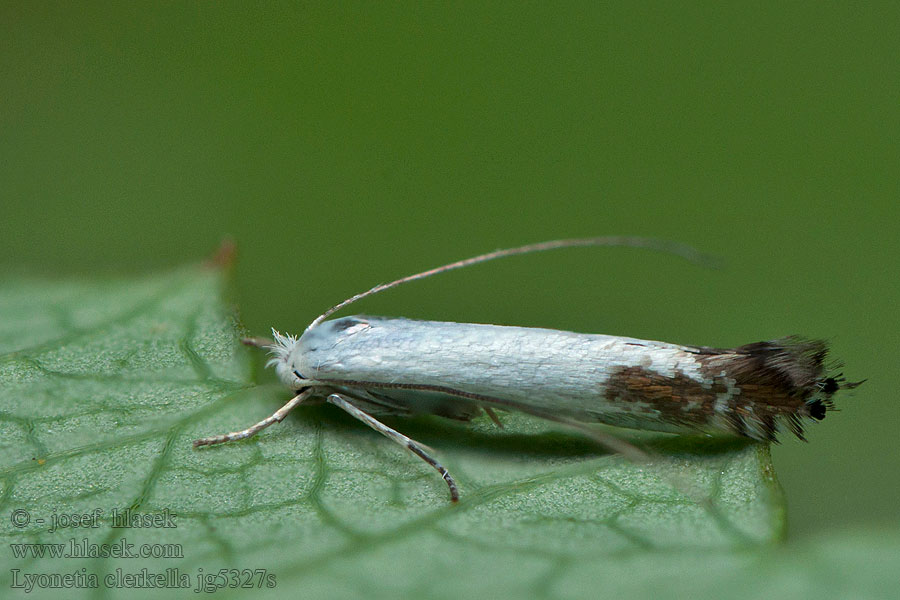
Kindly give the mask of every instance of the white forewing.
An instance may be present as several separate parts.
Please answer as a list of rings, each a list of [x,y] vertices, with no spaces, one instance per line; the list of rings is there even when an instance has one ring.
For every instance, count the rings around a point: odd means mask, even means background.
[[[690,349],[679,345],[617,336],[578,333],[546,329],[363,316],[353,316],[324,322],[305,333],[292,347],[286,357],[288,378],[294,378],[293,370],[305,378],[323,381],[359,382],[364,389],[364,382],[440,386],[469,393],[512,400],[525,405],[582,420],[617,421],[616,414],[629,421],[647,413],[647,408],[608,402],[604,395],[609,375],[618,367],[637,367],[670,377],[677,372],[706,385]],[[656,423],[655,429],[670,429],[664,424]]]

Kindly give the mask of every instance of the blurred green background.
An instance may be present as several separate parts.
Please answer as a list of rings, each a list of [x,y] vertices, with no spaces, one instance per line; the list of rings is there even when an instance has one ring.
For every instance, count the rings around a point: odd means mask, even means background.
[[[188,3],[6,3],[0,4],[0,268],[7,273],[88,277],[155,270],[208,256],[227,235],[238,243],[234,300],[248,329],[264,334],[271,325],[296,333],[327,306],[376,283],[495,248],[554,238],[633,233],[682,241],[725,258],[723,270],[703,270],[669,257],[623,249],[572,250],[505,261],[424,281],[370,300],[356,310],[375,314],[551,327],[715,346],[730,346],[795,333],[828,338],[849,379],[869,378],[856,393],[839,396],[840,411],[809,430],[810,445],[786,438],[774,456],[788,498],[790,535],[794,541],[838,529],[896,529],[900,488],[896,386],[898,355],[898,192],[900,188],[900,11],[895,3],[827,4],[652,3],[462,4]]]

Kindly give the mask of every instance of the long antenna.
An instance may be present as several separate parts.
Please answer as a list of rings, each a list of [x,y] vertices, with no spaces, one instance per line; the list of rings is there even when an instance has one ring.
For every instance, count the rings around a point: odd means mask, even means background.
[[[465,267],[492,260],[516,255],[562,248],[591,246],[624,247],[644,248],[679,256],[693,263],[708,266],[714,265],[716,260],[690,246],[674,242],[649,238],[625,236],[603,236],[605,237],[578,238],[555,240],[498,250],[444,265],[386,283],[380,284],[368,290],[353,296],[333,306],[311,322],[306,331],[312,329],[334,313],[362,299],[409,282],[421,279],[452,270]]]

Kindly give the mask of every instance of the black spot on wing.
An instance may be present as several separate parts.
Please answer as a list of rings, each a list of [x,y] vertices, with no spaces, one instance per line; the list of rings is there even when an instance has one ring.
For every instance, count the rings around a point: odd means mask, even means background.
[[[344,318],[338,319],[331,321],[331,329],[335,332],[343,331],[357,325],[364,324],[365,322],[360,320],[353,317],[346,317]]]

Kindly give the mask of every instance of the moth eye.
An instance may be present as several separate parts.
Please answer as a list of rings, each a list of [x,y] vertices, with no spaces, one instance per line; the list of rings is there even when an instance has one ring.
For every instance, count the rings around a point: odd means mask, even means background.
[[[822,391],[826,394],[832,394],[836,392],[840,387],[836,379],[829,377],[824,382],[822,387]]]
[[[816,400],[808,405],[809,415],[813,418],[820,421],[824,419],[826,415],[826,408],[825,404],[818,400]]]

